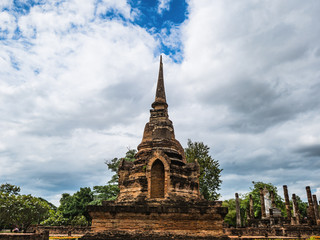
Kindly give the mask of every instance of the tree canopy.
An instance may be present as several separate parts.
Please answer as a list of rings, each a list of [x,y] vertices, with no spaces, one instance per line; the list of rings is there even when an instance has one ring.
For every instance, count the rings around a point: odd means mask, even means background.
[[[278,209],[280,209],[283,215],[286,215],[286,212],[284,203],[282,197],[278,194],[278,190],[277,187],[270,183],[256,182],[253,181],[253,187],[250,187],[250,192],[246,194],[243,195],[243,200],[245,204],[246,208],[249,208],[249,195],[251,195],[253,200],[254,206],[253,204],[254,215],[257,219],[261,217],[261,211],[260,192],[260,188],[264,189],[265,188],[270,192],[268,193],[273,192],[274,194],[275,204]]]
[[[6,183],[0,186],[0,228],[11,228],[17,227],[24,231],[32,224],[38,224],[49,216],[49,212],[51,209],[50,205],[47,202],[40,198],[34,197],[30,195],[20,195],[20,187]]]
[[[115,200],[118,194],[119,190],[117,185],[109,184],[102,186],[94,186],[92,191],[90,187],[79,188],[81,189],[73,194],[63,193],[60,200],[60,206],[56,209],[52,209],[50,212],[50,216],[40,223],[44,225],[58,226],[62,225],[85,226],[90,225],[91,220],[89,215],[87,213],[86,209],[88,205],[101,205],[103,200]]]
[[[209,153],[210,148],[202,142],[192,142],[189,138],[187,148],[185,148],[186,160],[189,162],[193,162],[197,159],[200,166],[200,175],[199,179],[200,191],[204,198],[208,200],[217,200],[220,196],[217,191],[219,190],[222,182],[221,178],[220,180],[221,174],[220,176],[222,170],[218,161],[212,158]]]
[[[128,149],[128,151],[126,153],[125,157],[121,158],[114,158],[111,160],[106,160],[105,163],[108,167],[108,169],[115,173],[112,177],[110,181],[107,183],[112,184],[118,184],[118,168],[121,160],[124,159],[124,160],[133,162],[135,159],[135,155],[137,152],[137,150],[133,149]]]

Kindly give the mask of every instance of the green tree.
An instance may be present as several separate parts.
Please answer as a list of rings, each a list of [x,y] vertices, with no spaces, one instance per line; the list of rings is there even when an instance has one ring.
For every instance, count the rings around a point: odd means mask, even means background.
[[[227,207],[228,208],[228,212],[224,219],[225,222],[232,226],[236,227],[236,207],[235,200],[233,197],[232,199],[226,200],[223,201],[222,204],[223,207]],[[240,197],[239,196],[240,208],[240,213],[242,226],[245,226],[246,220],[246,205],[244,200]]]
[[[62,211],[57,209],[55,210],[51,209],[49,212],[49,217],[43,221],[42,220],[41,225],[52,226],[62,226],[69,225],[71,221],[69,221],[69,219],[63,216],[63,215]]]
[[[52,210],[56,210],[57,208],[55,205],[45,199],[41,197],[39,197],[37,198],[44,202],[48,204],[48,205]]]
[[[135,159],[135,154],[138,152],[134,149],[128,149],[124,158],[114,158],[111,160],[106,160],[105,163],[108,167],[108,169],[115,173],[112,177],[110,181],[107,183],[112,184],[118,184],[118,173],[117,175],[119,165],[121,160],[124,159],[125,161],[129,161],[133,162]]]
[[[49,216],[50,206],[45,202],[38,198],[34,197],[30,195],[17,195],[16,202],[15,201],[16,207],[16,211],[13,215],[13,223],[18,226],[24,231],[26,231],[28,227],[32,224],[38,224]]]
[[[60,206],[56,209],[51,209],[50,214],[48,218],[41,222],[41,224],[46,225],[53,226],[68,225],[81,226],[85,226],[89,225],[91,220],[89,215],[87,213],[86,209],[88,205],[101,205],[103,200],[115,200],[118,194],[119,188],[115,185],[109,184],[105,186],[94,186],[93,191],[88,187],[82,188],[78,191],[72,195],[68,193],[63,193],[60,200]]]
[[[7,227],[12,228],[16,226],[20,229],[24,231],[32,224],[38,224],[49,216],[50,207],[47,202],[39,198],[28,195],[19,195],[20,187],[8,184],[2,184],[0,187],[0,223],[1,227]]]
[[[21,190],[19,186],[17,186],[7,183],[0,185],[0,192],[5,193],[12,195],[19,195],[20,191]]]
[[[308,203],[302,201],[300,197],[297,195],[296,194],[296,199],[299,211],[301,217],[303,218],[307,217],[307,213]],[[291,200],[290,203],[291,209],[293,209],[293,204]]]
[[[83,216],[86,218],[88,224],[91,220],[90,217],[87,213],[86,208],[87,207],[89,203],[93,201],[93,193],[89,187],[84,187],[72,195],[71,195],[67,193],[63,193],[61,198],[60,201],[60,206],[59,206],[57,211],[61,212],[63,216],[63,218],[68,219],[67,222],[68,225],[72,225],[72,222],[75,222],[74,219]],[[59,214],[57,219],[60,219]],[[51,218],[54,219],[55,217]]]
[[[222,181],[220,178],[222,169],[221,170],[218,160],[214,160],[209,154],[210,148],[202,142],[192,142],[189,138],[188,142],[186,150],[185,148],[186,160],[189,162],[193,162],[197,159],[200,166],[200,175],[199,179],[200,191],[204,198],[208,200],[216,200],[221,196],[217,192],[220,188]]]
[[[222,206],[228,208],[228,212],[224,219],[224,221],[230,225],[235,227],[236,225],[236,214],[235,199],[228,199],[230,200],[225,200],[222,202]]]
[[[93,201],[93,193],[90,187],[84,187],[72,195],[68,193],[63,193],[60,200],[60,206],[56,209],[51,209],[50,213],[48,218],[41,222],[41,224],[46,225],[56,226],[65,225],[75,225],[82,226],[89,225],[91,220],[89,215],[87,213],[86,208],[89,204],[89,203]]]
[[[111,184],[107,184],[109,185],[101,186],[94,186],[93,189],[93,198],[94,200],[89,204],[92,205],[102,205],[102,201],[114,201],[117,197],[119,193],[119,189],[117,185]]]
[[[278,192],[277,187],[270,183],[256,182],[253,181],[253,187],[250,187],[250,192],[246,194],[243,195],[246,208],[249,208],[249,195],[251,195],[253,200],[253,204],[254,216],[257,218],[261,218],[261,211],[260,192],[260,188],[264,189],[265,187],[269,192],[270,194],[271,190],[274,194],[275,201],[276,207],[280,209],[283,215],[285,215],[286,214],[285,207],[283,200],[279,194],[278,196]]]

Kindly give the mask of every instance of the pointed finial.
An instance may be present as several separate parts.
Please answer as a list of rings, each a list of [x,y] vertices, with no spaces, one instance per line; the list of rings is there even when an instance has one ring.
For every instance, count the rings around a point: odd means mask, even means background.
[[[156,91],[155,101],[152,105],[152,107],[155,107],[157,105],[164,105],[167,107],[165,91],[164,84],[163,72],[162,55],[160,55],[160,63],[158,79]]]

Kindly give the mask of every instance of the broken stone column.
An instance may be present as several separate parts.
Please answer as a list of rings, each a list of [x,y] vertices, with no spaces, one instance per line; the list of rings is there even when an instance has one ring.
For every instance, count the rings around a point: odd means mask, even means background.
[[[284,196],[285,200],[285,204],[287,215],[288,222],[289,221],[291,221],[291,211],[289,197],[288,192],[287,185],[283,185]]]
[[[244,227],[247,226],[248,221],[249,219],[250,221],[250,215],[249,208],[246,208],[246,218],[247,216],[246,221],[247,219],[246,223],[245,221],[243,225]]]
[[[315,195],[313,195],[313,200],[314,206],[315,216],[317,220],[320,220],[319,211],[317,199],[317,196]]]
[[[237,228],[241,227],[241,220],[240,209],[240,205],[238,193],[235,193],[235,197],[236,211],[236,226]]]
[[[312,198],[310,186],[307,186],[306,189],[308,201],[308,210],[307,208],[308,220],[309,224],[312,225],[316,224],[316,218],[314,208],[313,200]]]
[[[272,227],[275,223],[273,215],[273,208],[271,208],[269,209],[270,219],[270,224]]]
[[[296,198],[296,195],[294,194],[292,194],[293,209],[293,213],[295,220],[295,224],[299,225],[300,223],[300,214]]]
[[[249,213],[250,219],[254,219],[254,214],[253,203],[253,199],[251,193],[249,196]]]
[[[261,215],[262,219],[265,219],[266,217],[265,203],[264,200],[263,188],[260,188],[260,194],[261,210]]]
[[[275,200],[274,193],[273,191],[270,192],[271,198],[272,208],[276,208]]]

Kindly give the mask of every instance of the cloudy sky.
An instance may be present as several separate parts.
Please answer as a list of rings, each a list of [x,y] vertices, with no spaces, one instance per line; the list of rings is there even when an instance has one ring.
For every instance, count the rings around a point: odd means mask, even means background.
[[[202,141],[210,147],[212,156],[219,160],[222,168],[222,199],[232,198],[235,192],[243,193],[248,191],[252,181],[270,182],[278,186],[281,194],[282,185],[288,185],[289,194],[295,193],[305,199],[305,185],[311,186],[312,192],[320,198],[320,23],[320,1],[282,0],[247,0],[243,1],[223,0],[90,0],[0,0],[0,183],[8,182],[20,186],[23,192],[43,197],[57,204],[63,192],[73,193],[81,187],[105,184],[112,176],[103,161],[123,156],[128,148],[135,148],[141,141],[144,125],[148,121],[150,106],[154,99],[159,62],[159,54],[163,54],[165,81],[170,119],[174,122],[176,137],[185,148],[188,139]]]

